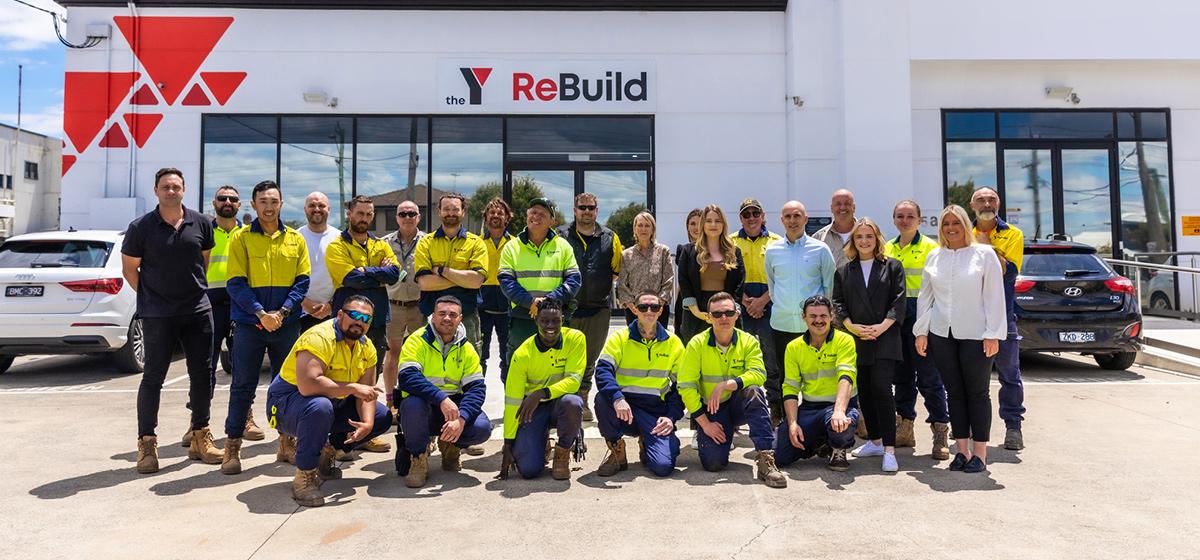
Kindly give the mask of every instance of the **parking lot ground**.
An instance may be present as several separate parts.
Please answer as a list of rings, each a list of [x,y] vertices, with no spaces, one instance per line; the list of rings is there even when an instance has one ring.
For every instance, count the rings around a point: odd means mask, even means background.
[[[319,509],[298,508],[290,498],[291,465],[274,462],[276,434],[243,447],[244,473],[226,477],[215,467],[188,460],[178,442],[186,427],[186,380],[182,360],[174,362],[165,388],[159,430],[162,471],[153,475],[135,474],[135,398],[140,376],[119,374],[104,359],[89,357],[23,357],[0,381],[0,453],[6,458],[0,485],[0,558],[533,558],[851,558],[1194,558],[1200,556],[1195,539],[1200,482],[1200,378],[1138,366],[1122,373],[1099,370],[1089,358],[1048,356],[1026,358],[1026,451],[1002,450],[1003,425],[993,422],[989,472],[975,475],[952,472],[929,458],[930,432],[919,425],[917,448],[899,450],[900,473],[882,474],[877,459],[852,459],[849,472],[833,473],[815,460],[785,468],[790,487],[771,490],[754,479],[752,445],[742,431],[728,470],[712,474],[701,469],[687,430],[680,430],[684,445],[676,472],[668,479],[652,478],[631,455],[630,469],[608,479],[595,476],[605,448],[593,424],[587,429],[589,452],[570,480],[492,480],[499,466],[499,428],[482,457],[465,457],[462,473],[442,473],[436,454],[427,488],[411,490],[394,473],[391,454],[369,454],[344,465],[344,479],[325,483],[330,503]],[[220,444],[230,379],[222,374],[212,413]],[[493,369],[486,412],[498,420],[502,394]],[[266,377],[255,405],[261,423]]]

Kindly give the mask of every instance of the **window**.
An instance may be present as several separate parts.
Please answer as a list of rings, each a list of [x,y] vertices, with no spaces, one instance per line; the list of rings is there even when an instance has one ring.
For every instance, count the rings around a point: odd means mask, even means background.
[[[283,196],[282,218],[287,225],[297,227],[307,223],[303,210],[304,200],[310,192],[324,192],[330,200],[329,224],[340,229],[346,229],[346,203],[353,197],[352,168],[354,158],[353,119],[348,117],[295,116],[281,118],[279,155],[280,185]]]
[[[203,119],[203,139],[202,200],[205,205],[211,204],[211,196],[205,198],[204,193],[215,193],[221,186],[230,185],[238,189],[243,201],[241,205],[242,215],[239,219],[252,215],[250,196],[253,186],[265,179],[276,180],[278,176],[277,151],[278,118],[234,115],[210,116]]]
[[[36,162],[24,161],[24,178],[30,180],[38,180],[39,176],[38,171],[38,165]]]
[[[9,241],[0,248],[0,268],[102,268],[106,263],[113,244],[101,241],[81,240],[32,240],[30,241]]]
[[[374,202],[378,226],[373,233],[383,235],[397,229],[395,210],[402,201],[411,200],[417,202],[424,225],[429,218],[429,146],[428,119],[424,117],[365,117],[357,119],[355,179],[356,194],[370,196]]]
[[[482,223],[482,210],[488,200],[503,196],[504,168],[503,119],[498,117],[434,117],[432,121],[431,185],[430,207],[434,209],[429,217],[430,229],[436,228],[440,222],[436,212],[436,204],[441,195],[451,191],[463,194],[468,200],[468,211],[464,225],[469,231],[479,233]]]
[[[515,117],[508,119],[507,153],[509,161],[520,162],[576,162],[599,161],[649,161],[651,156],[651,119],[641,117]]]

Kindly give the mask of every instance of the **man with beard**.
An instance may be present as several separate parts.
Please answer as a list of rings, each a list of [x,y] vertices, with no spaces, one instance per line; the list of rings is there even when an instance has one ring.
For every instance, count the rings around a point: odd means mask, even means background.
[[[478,235],[468,232],[462,224],[465,208],[465,198],[459,193],[447,193],[440,197],[437,204],[441,225],[433,232],[417,242],[414,258],[415,277],[421,290],[420,311],[424,317],[432,314],[435,302],[440,296],[451,295],[462,301],[462,323],[466,331],[468,340],[478,351],[480,335],[479,316],[476,309],[479,289],[485,279],[487,271],[487,251],[482,239]]]
[[[367,335],[375,346],[378,355],[384,354],[387,348],[386,325],[390,318],[390,309],[386,287],[400,280],[400,269],[395,255],[388,243],[370,233],[375,221],[373,201],[368,197],[360,195],[350,199],[348,206],[348,218],[350,229],[342,233],[335,241],[330,243],[326,253],[326,265],[334,285],[333,308],[340,309],[343,302],[352,295],[361,295],[368,298],[376,311],[368,330]],[[381,368],[381,364],[377,364],[377,370]]]
[[[423,327],[426,318],[419,309],[420,289],[415,280],[414,267],[414,254],[418,243],[426,234],[418,228],[420,221],[419,207],[412,201],[403,201],[397,206],[396,215],[398,230],[382,237],[398,257],[398,264],[401,268],[400,281],[387,287],[390,311],[390,319],[386,327],[388,346],[383,368],[384,389],[388,407],[396,414],[392,391],[396,387],[398,376],[398,358],[407,337]]]
[[[839,189],[832,194],[830,208],[833,218],[832,223],[818,230],[812,237],[825,243],[829,248],[835,260],[835,268],[840,267],[849,260],[842,249],[849,240],[856,220],[855,214],[856,206],[854,197],[852,192],[846,189]]]
[[[319,489],[322,480],[341,478],[341,472],[335,465],[335,449],[350,450],[354,444],[383,434],[391,425],[391,412],[377,399],[382,391],[375,386],[375,367],[378,360],[374,346],[363,337],[372,321],[373,304],[364,296],[348,295],[336,316],[303,333],[292,348],[282,368],[271,384],[267,396],[267,407],[270,424],[282,434],[296,438],[297,444],[292,492],[294,500],[302,506],[315,507],[323,505],[324,498]]]
[[[329,318],[333,312],[332,302],[334,287],[325,262],[326,250],[331,242],[337,239],[342,232],[328,224],[330,201],[324,193],[312,192],[305,199],[304,212],[308,224],[297,229],[305,240],[312,272],[308,291],[301,305],[304,313],[301,317],[301,332]]]
[[[1019,358],[1019,340],[1014,309],[1015,281],[1023,261],[1024,239],[1023,233],[1019,228],[1000,219],[998,215],[1000,200],[996,191],[990,187],[984,186],[976,190],[972,195],[970,206],[976,217],[973,233],[977,242],[992,246],[1000,259],[1004,273],[1003,282],[1008,330],[1006,339],[1000,341],[999,350],[995,358],[995,366],[1000,384],[999,397],[999,415],[1006,425],[1005,448],[1011,450],[1020,450],[1024,448],[1022,429],[1023,414],[1026,410],[1023,403],[1023,388]]]
[[[460,450],[486,442],[492,431],[491,422],[482,410],[487,393],[478,355],[467,340],[461,314],[462,304],[453,296],[440,296],[428,324],[406,339],[401,357],[403,365],[401,381],[400,421],[406,448],[397,450],[398,465],[408,459],[409,467],[407,473],[402,473],[409,488],[419,488],[425,484],[428,473],[429,452],[426,445],[431,435],[436,436],[442,471],[454,472],[461,471]]]
[[[266,180],[256,185],[252,192],[252,205],[258,217],[248,227],[238,230],[230,241],[228,292],[233,303],[231,317],[234,324],[231,357],[233,371],[228,413],[225,427],[227,436],[221,470],[226,474],[241,473],[240,449],[258,384],[264,353],[269,357],[273,376],[279,373],[287,353],[299,335],[299,308],[308,289],[310,269],[306,244],[299,232],[283,224],[279,214],[282,209],[281,190],[274,181]]]
[[[731,240],[741,251],[744,260],[745,276],[740,304],[743,310],[742,325],[745,331],[758,338],[764,357],[768,381],[778,381],[781,377],[781,371],[776,356],[775,342],[771,325],[773,295],[770,291],[764,256],[769,246],[782,238],[779,234],[769,231],[765,225],[764,209],[757,199],[747,198],[739,206],[739,216],[742,227],[738,232],[730,235]],[[777,397],[778,384],[767,383],[768,397]],[[780,414],[772,413],[773,426]],[[778,402],[778,398],[769,398],[769,405]],[[776,407],[772,406],[771,410],[775,411]]]
[[[488,256],[488,264],[487,277],[480,289],[479,312],[481,331],[481,361],[485,374],[490,352],[490,347],[493,331],[498,340],[499,368],[502,382],[507,377],[508,363],[508,341],[509,337],[508,320],[509,303],[500,286],[498,275],[500,255],[504,247],[514,237],[506,230],[513,214],[511,208],[503,199],[496,197],[489,201],[484,209],[485,226],[487,234],[484,243]]]
[[[538,304],[536,316],[537,333],[523,342],[511,356],[509,374],[505,383],[504,416],[504,442],[499,479],[506,479],[513,465],[524,479],[533,479],[543,473],[549,446],[549,432],[552,426],[557,428],[558,441],[553,450],[552,477],[556,480],[570,479],[570,450],[582,436],[582,400],[577,394],[586,362],[586,341],[583,332],[564,327],[561,303],[556,299],[547,299]]]

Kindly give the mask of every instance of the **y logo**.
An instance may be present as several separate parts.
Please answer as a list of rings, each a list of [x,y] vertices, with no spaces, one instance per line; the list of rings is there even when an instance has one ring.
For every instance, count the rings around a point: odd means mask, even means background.
[[[469,88],[469,105],[481,105],[482,87],[492,72],[492,68],[459,68]]]

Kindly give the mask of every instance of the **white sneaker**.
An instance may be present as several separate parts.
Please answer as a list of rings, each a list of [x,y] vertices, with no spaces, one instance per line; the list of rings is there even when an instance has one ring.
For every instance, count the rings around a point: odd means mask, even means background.
[[[855,457],[867,457],[882,456],[884,453],[884,449],[882,445],[878,445],[871,441],[868,441],[858,448],[852,451],[852,455]]]
[[[898,464],[894,453],[884,453],[882,461],[882,472],[898,472]]]

